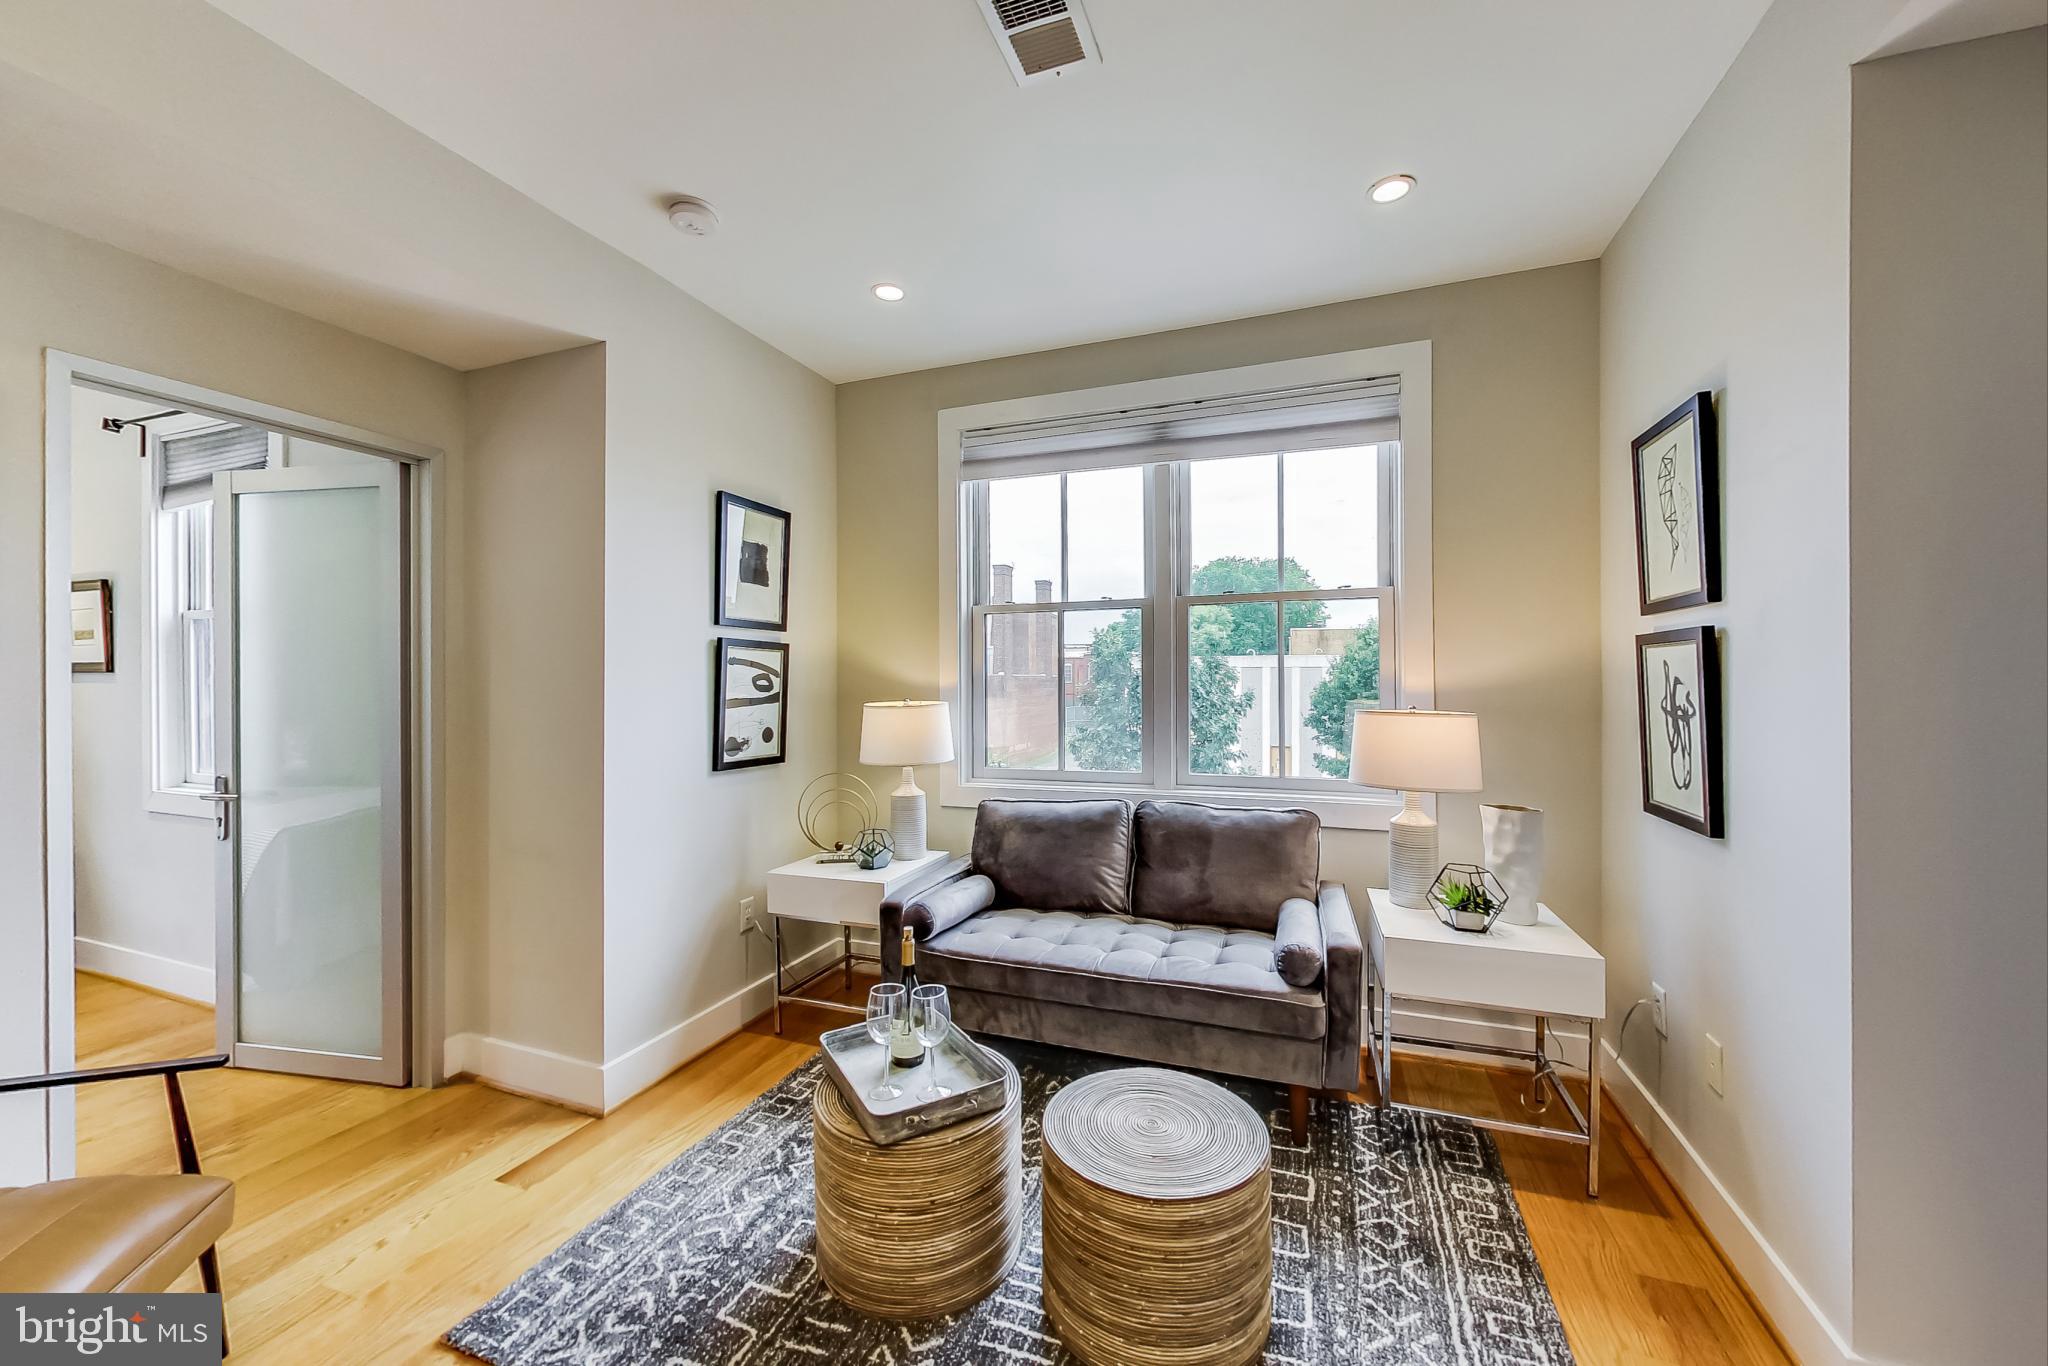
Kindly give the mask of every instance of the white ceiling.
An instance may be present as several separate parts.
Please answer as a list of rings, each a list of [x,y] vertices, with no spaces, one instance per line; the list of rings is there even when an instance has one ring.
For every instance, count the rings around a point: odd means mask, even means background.
[[[1014,85],[972,0],[589,0],[350,0],[212,0],[237,19],[829,378],[839,381],[1285,309],[1598,256],[1751,32],[1769,0],[1583,0],[1546,4],[1469,0],[1086,0],[1104,63],[1028,89]],[[724,218],[716,238],[689,240],[668,227],[659,205],[674,191],[706,196]],[[1395,170],[1416,174],[1420,189],[1394,207],[1368,204],[1365,186]],[[883,306],[867,292],[880,279],[901,282],[909,300]]]

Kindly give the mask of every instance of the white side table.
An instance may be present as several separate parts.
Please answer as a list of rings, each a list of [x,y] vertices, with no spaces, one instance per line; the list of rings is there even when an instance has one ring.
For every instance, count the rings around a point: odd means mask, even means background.
[[[880,908],[884,900],[901,895],[936,873],[949,859],[947,851],[930,851],[924,858],[894,862],[880,870],[863,870],[850,863],[819,863],[815,857],[787,864],[767,874],[767,913],[771,921],[775,960],[775,1030],[782,1032],[781,1007],[786,1001],[864,1015],[864,1008],[800,994],[834,969],[843,970],[845,985],[851,987],[854,962],[879,962],[878,957],[856,952],[851,933],[855,928],[880,929]],[[795,919],[841,927],[841,954],[785,989],[782,920]]]
[[[1384,888],[1368,891],[1366,1035],[1381,1106],[1462,1119],[1486,1127],[1586,1145],[1588,1195],[1598,1196],[1600,1048],[1597,1026],[1605,1014],[1604,959],[1546,907],[1539,907],[1539,923],[1533,926],[1498,924],[1486,935],[1454,930],[1443,924],[1431,910],[1396,906]],[[1465,1051],[1529,1063],[1536,1095],[1547,1083],[1574,1122],[1570,1129],[1400,1105],[1391,1100],[1392,1048],[1397,1043]],[[1534,1016],[1535,1048],[1529,1051],[1394,1034],[1391,1003],[1397,999],[1467,1006]],[[1582,1020],[1588,1025],[1588,1108],[1583,1112],[1565,1088],[1544,1046],[1551,1018]]]

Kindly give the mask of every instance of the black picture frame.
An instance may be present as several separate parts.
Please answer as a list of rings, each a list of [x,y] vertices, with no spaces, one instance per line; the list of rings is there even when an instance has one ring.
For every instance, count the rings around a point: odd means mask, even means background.
[[[113,592],[110,580],[105,578],[71,580],[74,643],[71,668],[73,673],[91,673],[110,674],[115,671]],[[80,659],[77,654],[76,629],[77,598],[81,593],[94,595],[95,630],[97,650],[92,659]]]
[[[789,645],[785,642],[719,636],[715,642],[715,663],[713,676],[711,746],[714,773],[785,763],[787,756]],[[731,685],[736,671],[754,670],[753,692],[735,695]],[[735,725],[737,714],[773,706],[773,718],[763,727],[755,716]],[[735,652],[774,658],[774,663],[735,657]],[[748,752],[764,741],[772,745],[772,752]]]
[[[719,491],[716,502],[716,563],[714,577],[714,624],[721,627],[781,631],[788,630],[790,544],[792,539],[792,516],[785,510],[727,491]],[[730,542],[735,515],[752,512],[780,522],[780,548],[744,541],[736,548]],[[735,607],[743,583],[769,588],[776,600],[775,617],[749,616]],[[747,576],[757,573],[767,576],[765,585]]]
[[[1642,634],[1636,637],[1636,668],[1638,703],[1637,739],[1641,763],[1642,800],[1644,812],[1716,840],[1724,836],[1720,667],[1717,629],[1709,625]],[[1701,784],[1697,812],[1658,799],[1652,764],[1662,762],[1675,780],[1681,761],[1686,765],[1684,785]],[[1649,664],[1652,650],[1672,646],[1690,647],[1693,661],[1692,687],[1685,689],[1685,679],[1674,681],[1667,671],[1653,681]],[[1664,752],[1658,755],[1652,737],[1660,731],[1666,736]],[[1688,738],[1680,742],[1674,728],[1683,725]]]
[[[1721,597],[1720,519],[1717,422],[1711,392],[1701,391],[1688,398],[1631,443],[1631,460],[1640,613],[1650,615],[1718,602]],[[1690,419],[1692,436],[1689,469],[1674,462],[1672,468],[1649,476],[1660,505],[1660,523],[1653,527],[1645,521],[1645,453],[1659,446],[1660,437]],[[1693,550],[1689,559],[1697,578],[1698,588],[1656,595],[1652,587],[1651,548],[1654,540],[1661,549],[1679,553],[1689,538]],[[1685,494],[1687,473],[1690,477],[1690,497]]]

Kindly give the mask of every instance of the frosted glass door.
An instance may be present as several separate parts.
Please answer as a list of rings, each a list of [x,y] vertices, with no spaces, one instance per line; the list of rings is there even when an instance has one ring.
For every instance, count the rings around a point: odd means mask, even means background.
[[[223,1047],[239,1066],[402,1084],[406,1081],[403,634],[404,582],[397,465],[252,471],[216,476],[216,723],[223,897],[217,1010]]]

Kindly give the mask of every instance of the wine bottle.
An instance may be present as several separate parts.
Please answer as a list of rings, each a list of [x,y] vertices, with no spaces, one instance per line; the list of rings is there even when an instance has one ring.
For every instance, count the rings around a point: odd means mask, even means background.
[[[911,1010],[907,1008],[894,1022],[889,1051],[891,1068],[910,1069],[923,1065],[925,1052],[913,1029]],[[901,947],[902,978],[906,997],[906,1006],[910,1005],[909,997],[920,985],[915,966],[914,931],[906,925],[902,930]]]

